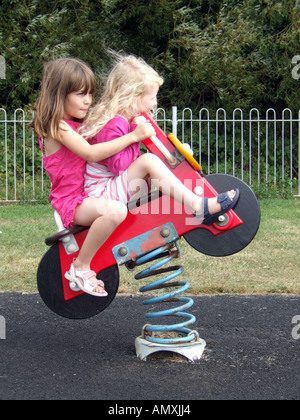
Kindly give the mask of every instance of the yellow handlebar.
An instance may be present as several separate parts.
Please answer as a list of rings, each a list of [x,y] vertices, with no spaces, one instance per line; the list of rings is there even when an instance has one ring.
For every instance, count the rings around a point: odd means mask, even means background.
[[[174,135],[175,134],[171,133],[167,136],[174,145],[185,158],[191,165],[194,169],[200,172],[202,169],[201,165],[198,163],[183,145]]]

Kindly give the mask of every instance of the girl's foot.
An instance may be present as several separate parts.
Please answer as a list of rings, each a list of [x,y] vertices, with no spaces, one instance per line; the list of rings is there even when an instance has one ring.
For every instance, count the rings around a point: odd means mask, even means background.
[[[93,296],[100,297],[105,297],[108,295],[104,288],[104,283],[96,278],[96,273],[91,270],[77,269],[82,267],[77,267],[74,259],[69,271],[65,273],[65,277],[70,281],[75,282],[78,287],[84,292]]]
[[[235,208],[239,199],[240,193],[238,189],[232,190],[225,193],[221,193],[216,197],[209,199],[205,197],[203,198],[204,202],[204,219],[202,223],[206,225],[209,225],[215,222],[218,218],[220,216]],[[202,213],[202,215],[198,217],[203,217]],[[197,213],[196,216],[197,218]]]

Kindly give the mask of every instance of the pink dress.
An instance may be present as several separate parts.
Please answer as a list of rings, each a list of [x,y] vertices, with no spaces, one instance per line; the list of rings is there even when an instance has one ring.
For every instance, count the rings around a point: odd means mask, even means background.
[[[39,139],[42,152],[43,163],[52,184],[51,191],[49,198],[52,206],[59,214],[65,227],[67,228],[73,225],[74,213],[77,206],[82,203],[84,199],[88,197],[88,195],[84,190],[83,184],[86,165],[86,161],[62,145],[60,149],[52,155],[46,156],[43,153],[43,147],[40,139]],[[73,121],[66,120],[70,127],[76,131],[77,131],[81,124]]]
[[[91,162],[87,163],[86,170],[84,177],[84,190],[88,193],[89,197],[95,197],[110,200],[114,200],[122,202],[126,205],[134,196],[136,187],[129,182],[127,175],[127,168],[141,155],[140,150],[140,143],[136,143],[129,146],[118,153],[102,161],[96,162]],[[92,139],[92,144],[107,142],[121,137],[131,132],[136,128],[135,124],[129,124],[127,120],[120,116],[116,116],[106,124],[104,128]],[[146,189],[145,193],[149,192]]]

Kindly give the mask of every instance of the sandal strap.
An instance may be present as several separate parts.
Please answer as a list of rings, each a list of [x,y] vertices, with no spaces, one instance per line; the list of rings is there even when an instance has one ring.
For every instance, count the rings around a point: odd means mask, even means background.
[[[87,281],[92,285],[100,286],[100,287],[104,288],[104,284],[102,280],[99,280],[97,279],[91,282],[89,279],[93,277],[96,277],[96,273],[95,272],[91,270],[92,271],[77,271],[75,270],[76,275],[78,275],[78,273],[80,273],[79,277],[82,278],[83,278]]]
[[[85,285],[87,284],[93,289],[94,289],[98,286],[102,287],[104,290],[103,283],[101,280],[95,280],[93,281],[89,280],[93,277],[96,277],[96,273],[93,271],[76,271],[75,269],[76,275],[76,277],[78,277],[84,281]]]
[[[75,270],[77,276],[81,277],[87,280],[88,282],[90,278],[95,277],[96,277],[96,273],[93,271],[81,271]],[[97,281],[99,282],[98,279]]]
[[[90,281],[91,277],[96,277],[96,273],[93,270],[85,271],[76,270],[73,260],[73,262],[71,265],[70,272],[71,276],[76,278],[76,277],[83,281],[84,285],[84,287],[92,291],[98,286],[102,287],[104,291],[104,284],[102,280],[98,280]]]
[[[232,200],[230,198],[228,194],[228,192],[224,192],[226,193],[220,193],[217,198],[218,203],[221,205],[221,209],[222,211],[225,210],[232,204]]]
[[[202,219],[203,217],[205,218],[209,216],[210,216],[210,214],[208,210],[208,199],[209,198],[205,197],[203,199],[203,210]]]
[[[232,203],[232,201],[229,196],[227,191],[224,193],[220,193],[217,197],[217,201],[221,206],[221,210],[222,212],[228,208]],[[204,219],[210,216],[211,216],[208,209],[208,199],[209,198],[205,197],[203,199],[203,205],[204,209],[203,213],[199,216],[195,213],[195,216],[198,217],[202,217],[204,216]]]

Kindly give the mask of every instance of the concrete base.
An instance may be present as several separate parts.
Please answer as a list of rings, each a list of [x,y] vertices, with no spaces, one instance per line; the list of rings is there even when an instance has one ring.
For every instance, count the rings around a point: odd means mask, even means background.
[[[140,360],[145,361],[150,354],[157,352],[166,351],[170,352],[177,353],[185,357],[192,362],[196,362],[200,360],[204,351],[206,346],[206,342],[200,338],[190,343],[178,344],[163,344],[153,343],[146,340],[141,336],[135,339],[136,352],[137,356]]]

